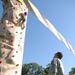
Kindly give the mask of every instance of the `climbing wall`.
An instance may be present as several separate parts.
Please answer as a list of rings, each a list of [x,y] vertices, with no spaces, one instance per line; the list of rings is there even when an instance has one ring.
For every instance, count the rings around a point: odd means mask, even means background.
[[[3,13],[0,23],[0,75],[21,75],[22,62],[23,54],[24,45],[25,35],[26,29],[26,25],[28,10],[26,6],[17,0],[3,0],[3,10],[4,8]]]

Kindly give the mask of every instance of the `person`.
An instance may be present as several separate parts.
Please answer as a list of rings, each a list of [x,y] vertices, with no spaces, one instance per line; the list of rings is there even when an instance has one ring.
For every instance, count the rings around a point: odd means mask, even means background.
[[[64,75],[64,68],[62,63],[61,60],[63,56],[64,55],[60,52],[59,52],[55,53],[55,54],[52,61],[51,61],[49,73],[48,75]]]

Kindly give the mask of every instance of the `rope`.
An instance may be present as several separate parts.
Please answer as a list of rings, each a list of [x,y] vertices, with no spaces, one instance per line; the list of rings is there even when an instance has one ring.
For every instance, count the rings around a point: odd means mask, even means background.
[[[30,1],[31,0],[24,0],[25,3],[28,8],[29,9],[30,9],[37,18],[50,30],[51,30],[56,37],[65,44],[66,47],[74,53],[72,54],[75,54],[75,50],[73,48],[66,40],[56,29],[46,18],[42,15],[39,11]]]

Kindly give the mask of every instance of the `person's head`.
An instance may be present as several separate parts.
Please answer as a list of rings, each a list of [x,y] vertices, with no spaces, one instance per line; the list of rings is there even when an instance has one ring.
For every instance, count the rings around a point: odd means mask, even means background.
[[[63,55],[61,52],[57,52],[56,54],[55,52],[54,58],[57,58],[62,59]]]

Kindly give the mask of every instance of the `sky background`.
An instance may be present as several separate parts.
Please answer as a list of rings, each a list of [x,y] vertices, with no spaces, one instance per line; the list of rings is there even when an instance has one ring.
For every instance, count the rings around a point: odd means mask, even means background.
[[[23,63],[23,64],[26,63],[34,62],[40,64],[38,65],[43,65],[41,66],[46,67],[46,65],[50,63],[55,53],[59,51],[63,53],[64,56],[62,60],[63,66],[64,64],[65,75],[67,75],[69,71],[70,71],[72,67],[75,67],[75,55],[60,41],[56,38],[54,34],[41,23],[33,14],[29,9],[28,16],[27,27],[26,31],[26,35],[24,48]],[[54,26],[65,38],[72,46],[75,50],[75,0],[31,0],[31,1],[39,10]],[[1,18],[3,10],[2,9],[2,5],[1,0],[0,1],[0,18]]]

